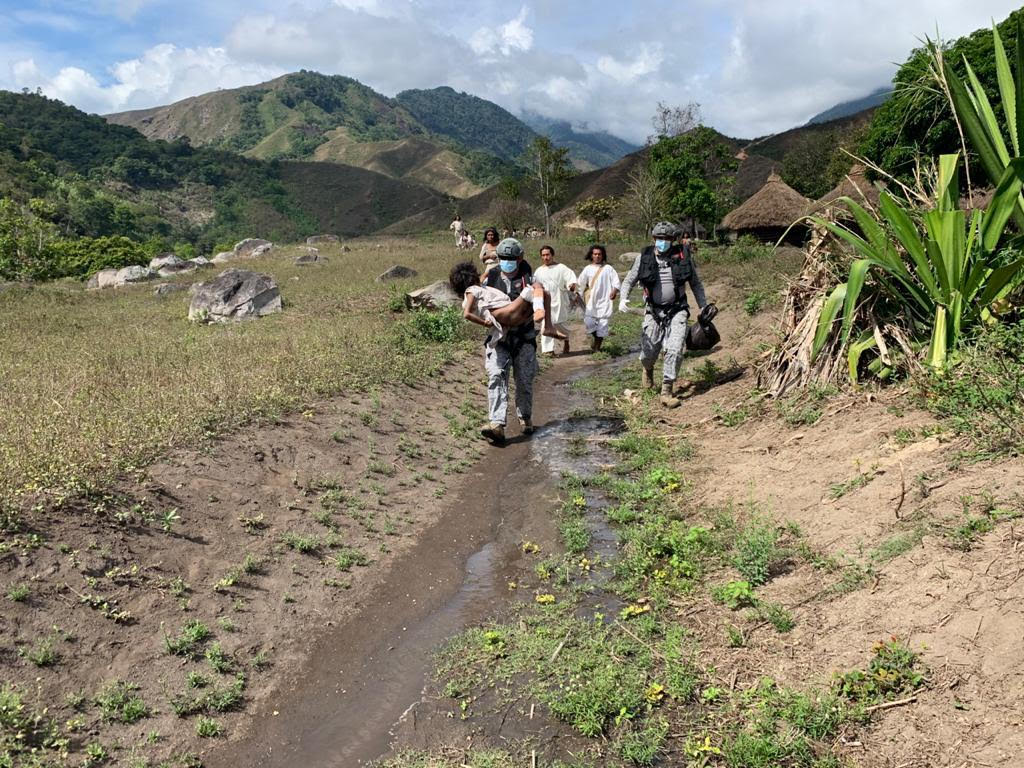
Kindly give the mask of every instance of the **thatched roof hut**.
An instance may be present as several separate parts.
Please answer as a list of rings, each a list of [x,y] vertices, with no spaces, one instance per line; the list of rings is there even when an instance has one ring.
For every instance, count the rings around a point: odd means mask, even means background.
[[[763,186],[740,206],[726,215],[720,226],[733,238],[740,234],[750,234],[766,242],[775,242],[796,222],[804,216],[810,201],[785,183],[777,173],[772,172]],[[807,228],[801,224],[792,229],[787,239],[798,243],[803,241]]]
[[[848,197],[862,206],[869,208],[877,208],[880,188],[885,188],[885,183],[880,181],[878,186],[867,179],[865,166],[856,163],[850,170],[831,191],[814,202],[810,212],[817,214],[830,214],[836,218],[847,219],[851,217],[843,204],[836,201],[843,197]]]

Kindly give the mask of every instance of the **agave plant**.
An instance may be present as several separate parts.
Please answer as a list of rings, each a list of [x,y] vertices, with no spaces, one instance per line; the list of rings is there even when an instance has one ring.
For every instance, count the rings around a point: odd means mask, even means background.
[[[968,83],[959,78],[943,55],[941,46],[933,41],[928,41],[932,62],[932,74],[940,89],[946,94],[965,139],[976,153],[983,169],[993,185],[999,183],[1012,159],[1020,157],[1024,141],[1024,13],[1017,16],[1016,78],[1013,73],[998,29],[993,25],[993,39],[998,87],[1005,124],[1005,134],[986,92],[969,61],[964,60]],[[1019,198],[1012,213],[1018,228],[1024,230],[1024,198]],[[1010,141],[1008,146],[1005,138],[1007,133]]]
[[[916,222],[917,211],[902,204],[885,191],[880,192],[878,219],[850,198],[843,198],[863,235],[857,234],[841,225],[815,216],[812,220],[852,246],[858,257],[851,264],[846,282],[839,283],[827,299],[820,316],[812,349],[812,358],[817,356],[832,334],[834,322],[842,309],[840,349],[848,348],[849,377],[856,381],[860,358],[867,350],[878,347],[881,360],[887,356],[881,334],[875,327],[865,330],[850,344],[856,315],[869,277],[873,277],[878,297],[896,304],[922,341],[927,337],[926,365],[941,371],[966,330],[988,316],[988,307],[1015,287],[1024,275],[1024,258],[1004,259],[998,245],[1011,215],[1018,206],[1024,174],[1024,159],[1008,159],[995,193],[986,209],[974,211],[969,219],[959,207],[959,153],[939,158],[933,208],[924,212]]]

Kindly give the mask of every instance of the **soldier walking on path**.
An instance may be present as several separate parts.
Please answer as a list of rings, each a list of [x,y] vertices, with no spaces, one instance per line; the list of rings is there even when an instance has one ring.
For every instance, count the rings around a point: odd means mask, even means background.
[[[652,229],[653,244],[647,247],[635,260],[623,283],[618,311],[628,311],[628,294],[638,282],[643,288],[645,307],[641,343],[642,386],[649,389],[654,386],[653,366],[661,352],[665,352],[660,400],[663,406],[673,408],[681,404],[674,392],[674,386],[682,356],[685,351],[689,312],[686,290],[688,284],[700,309],[704,309],[708,302],[690,249],[674,243],[678,233],[677,226],[668,222],[659,222]]]

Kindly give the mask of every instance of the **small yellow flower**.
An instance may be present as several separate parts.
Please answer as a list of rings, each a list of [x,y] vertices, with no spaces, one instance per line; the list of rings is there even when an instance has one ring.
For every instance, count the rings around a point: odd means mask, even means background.
[[[543,594],[539,594],[535,596],[535,601],[540,604],[551,604],[555,602],[555,595],[548,593]]]

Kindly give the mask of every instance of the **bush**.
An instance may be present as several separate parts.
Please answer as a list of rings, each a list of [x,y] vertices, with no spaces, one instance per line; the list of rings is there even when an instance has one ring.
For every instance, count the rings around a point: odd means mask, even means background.
[[[411,313],[410,320],[412,328],[418,336],[424,339],[438,343],[450,343],[458,339],[462,328],[462,313],[457,307],[447,307],[439,311],[421,310]]]
[[[747,261],[765,259],[771,256],[773,250],[772,246],[764,244],[751,235],[741,235],[734,244],[733,249],[733,255],[736,260],[741,261]]]
[[[64,277],[87,277],[103,269],[116,268],[138,264],[147,264],[154,254],[155,249],[121,236],[98,237],[51,241],[49,247],[51,264],[49,278]]]
[[[1000,324],[986,331],[973,346],[962,351],[960,363],[944,375],[932,374],[922,385],[927,405],[934,413],[948,421],[957,433],[967,436],[984,452],[992,454],[1024,450],[1024,322],[1006,325]]]

